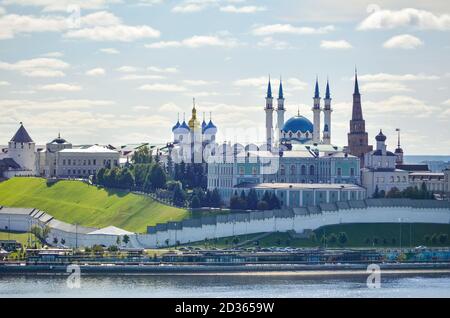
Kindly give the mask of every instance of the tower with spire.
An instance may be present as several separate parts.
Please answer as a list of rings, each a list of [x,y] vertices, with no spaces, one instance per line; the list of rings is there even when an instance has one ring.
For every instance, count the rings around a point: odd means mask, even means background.
[[[350,131],[348,134],[348,144],[347,151],[352,155],[359,157],[361,161],[361,167],[364,167],[364,155],[369,152],[373,150],[373,146],[368,144],[368,134],[365,127],[365,121],[363,118],[361,103],[361,94],[360,96],[356,67],[355,69],[355,78],[353,98],[352,114],[352,118],[350,121]]]
[[[314,104],[312,109],[313,113],[313,142],[315,143],[319,143],[320,141],[320,126],[321,128],[320,119],[321,114],[320,99],[321,101],[319,90],[318,79],[316,76],[315,92],[313,100],[314,100]]]
[[[324,120],[323,139],[323,143],[326,144],[331,144],[331,115],[332,111],[331,104],[331,97],[330,93],[329,82],[327,78],[326,91],[326,92],[324,100],[324,106],[323,110],[324,114]]]
[[[394,152],[397,158],[396,159],[396,164],[398,165],[402,165],[403,163],[403,157],[404,153],[402,147],[401,149],[400,136],[400,130],[398,127],[396,130],[398,134],[398,143],[397,147]]]
[[[266,143],[267,149],[269,152],[272,148],[273,136],[273,100],[271,85],[270,76],[269,78],[266,99],[265,114],[266,112]]]
[[[31,138],[24,126],[22,122],[20,122],[20,127],[12,138],[9,142],[8,147],[8,156],[18,165],[19,165],[21,170],[24,171],[23,175],[36,175],[36,161],[35,142]]]
[[[277,129],[278,139],[280,142],[282,134],[282,129],[284,125],[284,116],[285,112],[284,101],[285,101],[283,91],[282,80],[280,77],[279,94],[278,92],[277,107]]]

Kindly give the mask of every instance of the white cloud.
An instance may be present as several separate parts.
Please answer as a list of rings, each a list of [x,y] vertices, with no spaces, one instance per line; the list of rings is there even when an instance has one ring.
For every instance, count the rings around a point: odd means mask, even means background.
[[[402,83],[392,82],[370,82],[361,86],[361,90],[365,92],[402,92],[411,91],[411,89],[406,86],[406,85]]]
[[[217,83],[216,81],[212,81],[198,80],[183,80],[183,83],[190,86],[203,86],[215,84]]]
[[[51,52],[47,53],[41,55],[44,57],[49,57],[56,58],[64,56],[65,55],[61,52]]]
[[[2,7],[0,7],[0,15],[4,15],[6,12],[6,10]]]
[[[393,48],[408,49],[414,49],[423,45],[423,42],[418,38],[414,36],[408,34],[404,34],[402,35],[398,35],[393,37],[386,41],[383,45],[384,48],[393,49]]]
[[[264,11],[268,10],[265,8],[267,7],[259,6],[243,6],[237,7],[233,5],[230,5],[226,6],[220,7],[220,11],[230,13],[243,13],[248,14]]]
[[[122,66],[116,69],[117,71],[125,73],[130,73],[138,71],[138,68],[137,68],[133,66],[124,65],[126,66]]]
[[[318,34],[323,34],[328,33],[334,30],[334,26],[330,25],[318,28],[308,27],[297,27],[290,24],[273,24],[271,25],[255,26],[251,31],[253,35],[260,36],[266,36],[276,34],[292,34],[297,35]]]
[[[106,73],[104,69],[102,68],[93,68],[95,69],[88,70],[86,73],[86,75],[91,76],[101,76],[105,74]]]
[[[50,84],[44,85],[38,87],[39,90],[54,91],[62,91],[67,92],[78,91],[82,90],[82,87],[78,85],[67,84],[63,83],[58,83],[54,84]]]
[[[448,99],[441,104],[446,105],[450,106],[450,99]]]
[[[268,78],[263,76],[259,77],[248,78],[236,80],[233,83],[234,86],[243,87],[256,87],[262,89],[266,89],[268,82]],[[303,90],[307,88],[308,84],[304,82],[297,78],[291,77],[293,78],[283,79],[283,85],[285,91],[294,90]],[[272,82],[272,89],[275,88],[273,80]]]
[[[0,61],[0,69],[20,72],[23,75],[30,77],[61,77],[65,76],[62,70],[69,68],[69,64],[63,61],[58,59],[48,58],[35,58],[37,59],[21,60],[15,63],[8,63]]]
[[[0,109],[3,111],[8,109],[12,109],[28,111],[37,110],[46,110],[44,109],[54,110],[71,109],[69,110],[86,109],[93,109],[102,106],[109,106],[114,104],[114,101],[102,100],[76,99],[33,100],[15,99],[10,99],[8,100],[4,99],[0,101]]]
[[[66,33],[64,37],[71,38],[86,39],[94,41],[116,41],[129,42],[145,38],[157,38],[160,36],[160,32],[148,26],[139,26],[117,25],[113,25],[109,26],[98,26],[91,28],[86,28],[77,30],[73,30]]]
[[[413,81],[432,80],[436,80],[441,77],[434,75],[429,75],[421,73],[417,74],[398,74],[380,73],[375,74],[370,74],[358,75],[358,80],[363,81],[371,82],[396,81]]]
[[[421,118],[431,116],[438,111],[437,107],[429,105],[423,101],[409,96],[400,95],[396,95],[384,100],[373,102],[375,101],[368,101],[364,102],[364,112],[374,115],[385,116],[388,114],[394,113],[398,116],[407,117],[411,117],[412,115],[417,118]]]
[[[181,112],[182,112],[182,110],[179,106],[172,102],[168,102],[170,103],[166,103],[160,106],[158,110],[162,112],[168,113]]]
[[[284,41],[280,41],[276,40],[272,37],[264,37],[262,40],[257,43],[258,46],[263,47],[271,47],[269,48],[280,50],[287,49],[291,48],[291,46],[288,42]]]
[[[121,77],[120,80],[155,80],[162,79],[165,77],[163,76],[157,75],[139,74],[129,74]]]
[[[0,40],[14,38],[16,34],[23,33],[46,32],[56,32],[64,30],[68,27],[66,20],[62,17],[51,16],[38,17],[27,15],[7,14],[9,15],[0,16]]]
[[[30,6],[41,7],[45,11],[57,11],[66,12],[69,8],[77,6],[81,9],[90,10],[105,8],[108,4],[121,2],[118,0],[60,0],[56,1],[52,0],[3,0],[3,4],[8,5],[13,5]]]
[[[185,0],[185,1],[179,4],[172,8],[172,12],[179,13],[191,13],[198,12],[202,11],[211,6],[216,4],[218,2],[215,0]]]
[[[120,51],[114,48],[103,48],[99,50],[100,52],[108,54],[120,54]]]
[[[0,86],[8,86],[11,84],[9,82],[5,81],[0,81]]]
[[[428,11],[411,8],[407,8],[399,10],[392,10],[382,9],[376,5],[370,5],[366,10],[371,14],[361,22],[358,27],[359,30],[384,29],[391,29],[399,27],[412,27],[425,30],[450,30],[450,15],[448,14],[436,15]]]
[[[336,49],[340,50],[351,49],[352,47],[352,45],[348,42],[344,40],[340,40],[332,41],[324,40],[322,41],[321,42],[320,47],[324,49]]]
[[[227,37],[211,36],[194,36],[180,41],[164,41],[148,44],[144,47],[152,49],[175,48],[183,47],[192,48],[196,48],[208,46],[215,47],[225,47],[230,48],[234,47],[238,45],[237,39]]]
[[[147,91],[166,92],[184,92],[188,90],[185,87],[177,85],[171,84],[161,84],[158,83],[154,84],[148,84],[140,86],[138,89]]]
[[[175,67],[172,67],[162,68],[154,66],[151,66],[147,68],[147,70],[152,72],[159,73],[177,73],[178,71],[179,70]]]

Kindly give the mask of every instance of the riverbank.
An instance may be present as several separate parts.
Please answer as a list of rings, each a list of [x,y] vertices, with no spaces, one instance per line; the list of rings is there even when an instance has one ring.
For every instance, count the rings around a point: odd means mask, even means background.
[[[181,275],[212,274],[216,275],[237,274],[241,275],[270,274],[276,273],[286,275],[367,275],[367,268],[368,264],[363,263],[359,264],[250,264],[228,265],[196,265],[162,264],[141,264],[133,265],[111,264],[99,264],[95,265],[85,264],[78,265],[83,275],[157,275],[162,274]],[[18,264],[5,264],[0,266],[0,275],[9,275],[13,274],[24,275],[68,275],[68,265],[38,264],[40,265],[16,263]],[[380,263],[379,265],[382,272],[386,274],[393,273],[397,274],[408,273],[443,273],[450,274],[450,263]]]

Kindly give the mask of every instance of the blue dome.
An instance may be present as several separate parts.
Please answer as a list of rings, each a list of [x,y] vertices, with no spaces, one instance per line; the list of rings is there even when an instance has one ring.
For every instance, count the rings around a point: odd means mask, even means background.
[[[185,129],[189,131],[190,131],[190,129],[188,125],[187,125],[185,121],[183,121],[183,123],[178,127],[181,128]]]
[[[214,123],[210,120],[208,124],[204,129],[204,132],[209,131],[214,134],[215,133],[217,132],[217,127],[213,124]]]
[[[204,119],[201,125],[202,129],[202,131],[203,133],[207,125]]]
[[[173,125],[172,132],[173,132],[178,128],[180,127],[180,124],[178,120],[176,124],[175,125],[174,127]]]
[[[300,131],[302,133],[306,133],[307,131],[312,134],[313,130],[313,125],[310,120],[302,116],[298,115],[289,119],[284,125],[282,129],[282,131],[287,133],[287,132],[291,131],[292,133],[296,133]]]

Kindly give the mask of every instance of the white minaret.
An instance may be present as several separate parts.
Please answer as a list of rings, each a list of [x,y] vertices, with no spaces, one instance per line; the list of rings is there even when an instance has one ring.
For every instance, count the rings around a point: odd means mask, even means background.
[[[320,118],[321,114],[320,101],[321,100],[319,92],[318,79],[316,78],[315,90],[314,101],[314,105],[312,109],[313,113],[313,126],[314,124],[313,131],[313,142],[316,143],[320,143],[320,130],[321,132],[320,125]]]
[[[21,122],[18,130],[11,140],[8,145],[8,156],[16,162],[20,166],[22,170],[26,170],[29,171],[29,175],[36,175],[36,159],[35,144],[24,127]]]
[[[269,77],[268,90],[267,89],[266,103],[265,109],[266,115],[266,139],[267,151],[271,151],[272,147],[273,137],[273,100],[271,86],[270,79]]]
[[[331,115],[332,111],[331,106],[331,99],[329,85],[328,79],[327,78],[326,92],[324,100],[324,110],[323,108],[324,116],[324,120],[323,139],[323,143],[326,144],[331,144]]]
[[[277,131],[278,137],[278,142],[281,142],[282,133],[281,131],[284,125],[284,115],[285,111],[284,102],[285,101],[283,93],[282,81],[280,77],[280,81],[279,92],[277,102],[278,102],[277,109],[277,123],[278,133]]]

